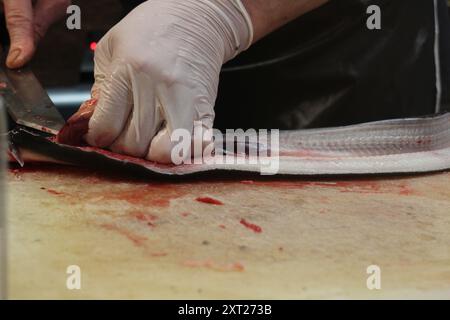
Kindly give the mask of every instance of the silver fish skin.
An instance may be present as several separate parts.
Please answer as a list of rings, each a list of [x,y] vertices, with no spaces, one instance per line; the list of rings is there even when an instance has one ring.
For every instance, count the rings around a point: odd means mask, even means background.
[[[248,152],[224,151],[223,144],[216,144],[216,153],[230,155],[229,162],[206,161],[199,164],[165,165],[112,153],[108,151],[89,147],[74,147],[55,144],[56,151],[61,152],[77,150],[87,155],[94,153],[118,162],[134,164],[157,174],[184,175],[201,172],[219,170],[258,172],[266,174],[305,175],[346,175],[430,172],[450,169],[450,113],[426,117],[388,120],[334,128],[286,131],[279,131],[279,148],[274,149],[271,143],[260,140],[258,136],[238,135],[232,139],[238,140],[237,147]],[[28,145],[19,145],[24,161],[45,161],[62,163],[50,153],[37,152]],[[251,155],[259,153],[267,155],[253,159]],[[274,170],[266,170],[263,166],[273,166]]]

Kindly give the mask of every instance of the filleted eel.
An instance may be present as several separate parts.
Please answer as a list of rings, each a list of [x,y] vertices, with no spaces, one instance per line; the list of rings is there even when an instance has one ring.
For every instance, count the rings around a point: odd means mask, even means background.
[[[335,175],[430,172],[450,169],[450,113],[417,118],[388,120],[335,128],[283,131],[279,131],[279,150],[272,150],[271,143],[251,138],[237,137],[237,144],[242,143],[241,153],[233,151],[227,163],[215,161],[203,162],[199,164],[165,165],[127,156],[116,154],[106,150],[85,146],[79,146],[82,136],[86,133],[90,112],[85,112],[83,116],[70,119],[67,124],[76,130],[65,128],[57,139],[45,138],[34,132],[21,128],[11,132],[11,139],[20,150],[25,162],[34,160],[89,165],[101,161],[147,171],[158,174],[180,175],[217,170],[248,171],[261,172],[262,165],[266,174],[309,175]],[[251,150],[269,151],[269,157],[262,157],[260,162],[250,161]],[[221,150],[222,144],[216,143],[216,152]]]

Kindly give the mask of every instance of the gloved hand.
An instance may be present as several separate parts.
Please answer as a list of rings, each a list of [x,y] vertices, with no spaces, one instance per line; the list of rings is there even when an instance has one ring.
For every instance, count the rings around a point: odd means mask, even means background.
[[[6,63],[9,68],[17,68],[21,67],[31,59],[36,49],[37,44],[44,35],[51,24],[63,17],[67,10],[67,7],[71,4],[71,0],[40,0],[36,1],[28,0],[3,0],[3,6],[11,43],[9,52]]]
[[[231,59],[251,45],[253,34],[252,23],[246,10],[240,0],[150,0],[140,5],[107,33],[97,46],[95,54],[95,83],[93,89],[93,96],[98,102],[89,121],[89,129],[84,139],[91,145],[103,148],[108,148],[112,151],[164,163],[170,163],[172,146],[170,136],[174,129],[185,129],[192,133],[194,121],[200,121],[206,129],[212,128],[214,119],[214,107],[222,64]],[[79,112],[86,115],[86,109]]]

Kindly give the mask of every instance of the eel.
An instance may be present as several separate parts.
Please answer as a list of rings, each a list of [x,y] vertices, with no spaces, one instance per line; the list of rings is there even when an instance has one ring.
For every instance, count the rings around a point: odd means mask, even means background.
[[[45,137],[41,134],[26,128],[20,127],[10,132],[10,139],[20,149],[26,165],[27,161],[55,162],[94,167],[113,167],[147,173],[160,176],[178,176],[217,171],[232,172],[257,172],[265,174],[300,175],[346,175],[416,173],[450,170],[450,113],[440,114],[422,117],[379,121],[343,127],[286,131],[279,131],[279,147],[275,152],[269,143],[258,141],[258,135],[251,137],[241,132],[232,145],[240,144],[241,149],[230,150],[221,143],[215,143],[216,153],[229,155],[230,162],[205,162],[197,164],[166,165],[114,153],[110,151],[82,145],[82,137],[87,131],[89,118],[96,101],[92,100],[68,121],[67,125],[57,137]],[[264,154],[258,163],[252,162],[252,150]],[[262,162],[269,166],[276,166],[275,170],[261,170]]]

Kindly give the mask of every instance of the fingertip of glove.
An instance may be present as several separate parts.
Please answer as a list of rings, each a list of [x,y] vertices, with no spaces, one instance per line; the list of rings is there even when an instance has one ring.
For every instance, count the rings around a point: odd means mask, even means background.
[[[170,134],[168,128],[164,128],[158,132],[158,133],[153,139],[150,145],[148,153],[145,159],[152,161],[164,164],[173,164],[172,157],[172,144]]]

